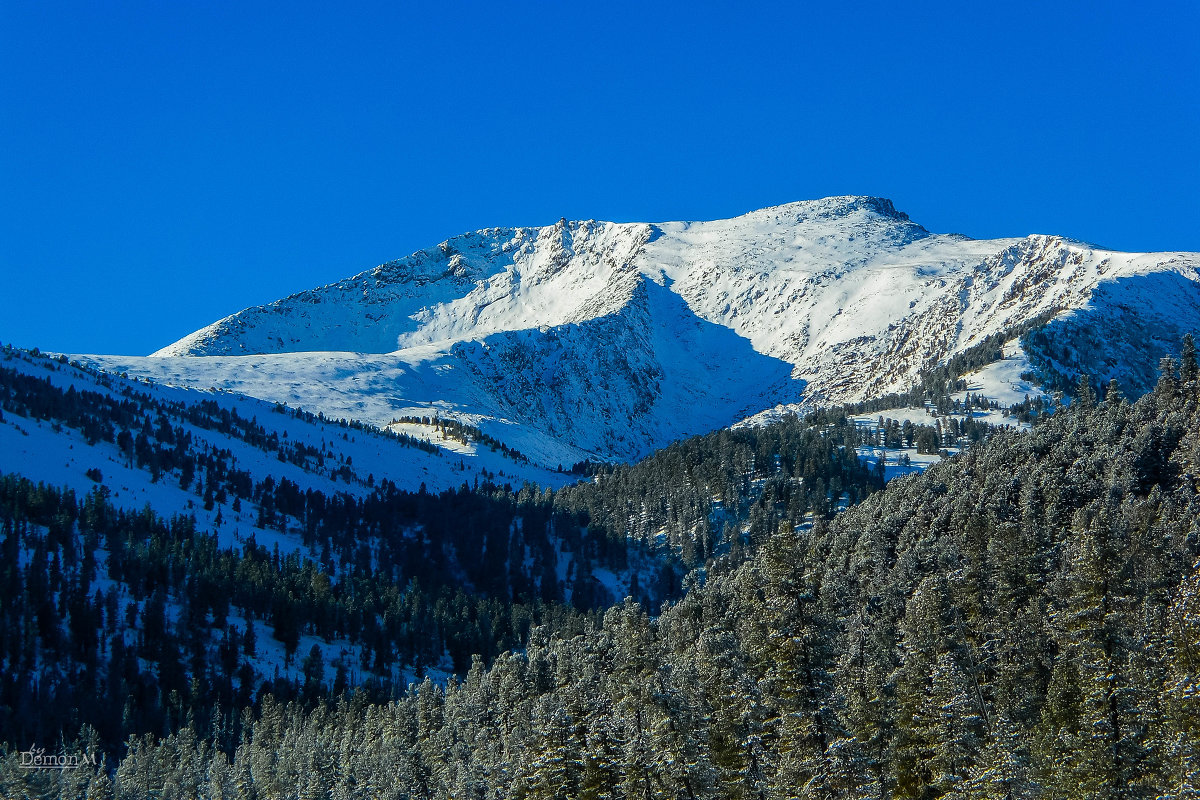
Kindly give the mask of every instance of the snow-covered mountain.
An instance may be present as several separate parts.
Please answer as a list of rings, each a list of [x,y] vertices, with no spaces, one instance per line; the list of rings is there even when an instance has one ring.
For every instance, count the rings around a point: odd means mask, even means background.
[[[763,209],[728,221],[655,223],[560,222],[543,228],[489,229],[467,234],[334,284],[231,315],[145,358],[90,357],[99,366],[182,386],[216,387],[382,425],[401,415],[450,415],[480,427],[545,465],[567,464],[586,456],[633,458],[685,435],[721,427],[781,404],[806,406],[856,400],[908,388],[920,372],[996,333],[1046,313],[1054,319],[1029,341],[1033,366],[1068,377],[1077,372],[1122,379],[1131,393],[1149,388],[1159,356],[1177,348],[1181,332],[1200,329],[1200,254],[1122,254],[1054,236],[985,240],[931,233],[882,198],[836,197]]]

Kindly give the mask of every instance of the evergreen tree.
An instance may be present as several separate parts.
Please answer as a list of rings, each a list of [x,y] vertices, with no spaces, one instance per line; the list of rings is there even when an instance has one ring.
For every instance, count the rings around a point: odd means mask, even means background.
[[[1198,376],[1197,355],[1194,337],[1189,333],[1183,336],[1180,363],[1180,380],[1184,387],[1195,390],[1194,384]]]

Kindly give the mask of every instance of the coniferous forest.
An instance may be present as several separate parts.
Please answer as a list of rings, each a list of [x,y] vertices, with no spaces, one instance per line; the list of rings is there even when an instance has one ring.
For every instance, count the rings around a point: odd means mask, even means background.
[[[862,431],[838,414],[698,437],[558,492],[490,486],[432,495],[382,486],[368,500],[280,494],[280,487],[225,485],[209,461],[194,466],[232,496],[238,493],[303,531],[317,558],[225,547],[187,521],[116,510],[99,487],[85,497],[11,477],[1,482],[3,607],[0,796],[110,798],[941,798],[1183,798],[1200,796],[1200,397],[1194,349],[1185,345],[1183,363],[1164,361],[1155,391],[1131,403],[1114,383],[1099,392],[1082,378],[1070,408],[1039,415],[1031,431],[991,430],[961,455],[882,487],[882,474],[854,456]],[[284,645],[314,635],[353,642],[360,657],[355,670],[329,670],[310,652],[300,680],[272,680],[252,667],[254,618],[264,619]],[[624,601],[579,577],[572,586],[546,567],[555,549],[580,553],[579,563],[647,565]],[[96,767],[54,772],[21,770],[18,758],[27,738],[103,754]],[[531,556],[502,576],[486,569],[498,548],[515,548],[517,532]],[[3,413],[47,414],[54,388],[17,409],[12,388]],[[173,436],[170,472],[177,475],[189,451]],[[440,661],[457,674],[443,682],[420,675]]]

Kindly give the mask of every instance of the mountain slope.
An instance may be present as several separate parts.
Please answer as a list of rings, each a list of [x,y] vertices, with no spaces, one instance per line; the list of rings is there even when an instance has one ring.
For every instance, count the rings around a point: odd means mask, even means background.
[[[368,427],[306,415],[293,409],[227,393],[200,392],[131,381],[5,346],[0,353],[0,406],[17,404],[28,408],[0,416],[0,473],[17,473],[33,481],[73,490],[82,496],[103,481],[117,507],[135,511],[149,505],[165,517],[177,514],[195,516],[198,525],[218,531],[227,543],[253,536],[264,542],[279,538],[262,524],[250,502],[242,512],[204,501],[205,486],[212,487],[214,480],[198,470],[185,482],[173,461],[186,450],[201,459],[207,453],[225,453],[250,482],[288,483],[332,495],[368,496],[386,478],[398,485],[438,492],[491,479],[516,484],[528,479],[557,488],[573,478],[540,469],[474,441],[448,439],[430,425],[408,425],[394,437]],[[148,457],[154,447],[176,451],[172,458]],[[61,406],[72,398],[84,398],[69,415]],[[123,427],[131,434],[126,444],[118,443],[117,431]],[[145,446],[134,442],[139,431],[145,435]],[[67,400],[54,399],[65,391]]]
[[[366,785],[396,796],[654,797],[721,798],[783,797],[926,798],[1195,798],[1200,770],[1200,542],[1197,536],[1200,420],[1195,356],[1134,405],[1113,392],[1100,404],[1081,402],[1025,433],[1005,432],[920,476],[898,481],[828,523],[777,532],[740,568],[713,578],[652,618],[633,601],[613,608],[587,630],[537,631],[525,647],[440,688],[429,682],[383,704],[353,700],[332,707],[264,701],[225,742],[192,727],[130,750],[116,770],[119,797],[158,797],[166,784],[189,796],[227,792],[252,780],[261,797],[346,796]],[[8,772],[21,776],[11,753]]]
[[[878,438],[849,419],[832,425],[799,420],[688,439],[637,465],[598,470],[593,479],[556,490],[526,484],[518,490],[488,482],[481,455],[456,459],[433,444],[242,397],[146,384],[8,346],[0,349],[0,662],[0,741],[55,741],[81,734],[113,756],[131,736],[165,733],[191,721],[232,747],[241,710],[267,694],[313,704],[351,687],[361,699],[387,697],[413,679],[467,673],[476,654],[487,664],[505,650],[524,649],[539,625],[582,632],[588,616],[628,595],[653,608],[681,596],[684,575],[693,570],[692,582],[731,568],[782,525],[803,529],[880,488],[886,471],[858,459],[858,445]],[[470,438],[473,432],[442,423],[439,434]],[[493,462],[520,460],[499,446]],[[418,476],[430,481],[414,491],[401,487]],[[417,431],[431,423],[407,420],[400,426]],[[461,483],[437,492],[438,481]],[[568,477],[550,472],[548,484]]]
[[[575,478],[538,469],[465,429],[419,422],[404,424],[413,433],[433,429],[440,443],[319,417],[245,397],[144,384],[9,346],[0,349],[0,578],[0,664],[9,677],[0,688],[0,739],[11,742],[50,730],[68,717],[87,718],[117,743],[131,732],[162,729],[166,697],[190,676],[205,684],[226,708],[244,708],[264,682],[302,680],[308,671],[296,658],[314,650],[347,681],[401,686],[426,672],[466,671],[472,655],[519,647],[530,626],[551,615],[561,621],[615,601],[631,590],[656,604],[678,593],[680,565],[674,550],[595,525],[577,526],[572,512],[555,510],[552,491]],[[22,736],[11,735],[40,699],[26,691],[31,684],[53,699],[53,709]],[[120,689],[121,649],[127,646],[142,658]],[[110,695],[92,702],[96,677],[112,681]],[[508,470],[541,481],[543,492],[524,486]],[[35,614],[42,645],[26,637]],[[252,641],[241,658],[230,639]],[[130,694],[137,714],[120,708]],[[176,650],[192,653],[185,669]],[[10,645],[15,639],[27,642],[19,654]]]
[[[316,351],[383,353],[442,340],[459,340],[514,329],[514,322],[523,320],[542,327],[582,321],[619,308],[634,279],[629,260],[649,236],[649,226],[562,221],[548,228],[490,229],[464,235],[334,284],[231,315],[153,354],[157,356],[204,356]]]
[[[543,228],[490,229],[464,235],[341,282],[232,315],[155,353],[152,358],[92,357],[97,365],[187,386],[216,386],[382,425],[401,415],[441,413],[468,421],[550,467],[589,456],[635,458],[680,436],[721,427],[776,405],[811,407],[906,390],[920,373],[992,335],[1042,315],[1054,316],[1047,330],[1024,341],[1030,363],[1050,385],[1073,383],[1077,372],[1119,378],[1136,394],[1150,388],[1159,356],[1177,347],[1179,331],[1200,329],[1200,257],[1195,254],[1126,254],[1051,236],[980,241],[957,235],[933,235],[881,198],[841,197],[778,206],[720,222],[641,224],[563,221]]]

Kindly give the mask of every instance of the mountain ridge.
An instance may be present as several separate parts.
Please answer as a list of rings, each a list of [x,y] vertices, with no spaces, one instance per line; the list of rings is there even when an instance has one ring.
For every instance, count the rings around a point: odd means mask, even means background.
[[[467,233],[341,281],[228,316],[144,358],[91,357],[96,365],[186,386],[215,386],[381,425],[400,415],[439,413],[468,421],[551,465],[589,457],[634,459],[681,436],[723,427],[777,405],[802,410],[905,391],[929,368],[999,332],[1046,315],[1054,337],[1026,336],[1028,366],[1049,389],[1072,384],[1078,373],[1123,380],[1134,395],[1148,390],[1159,357],[1177,346],[1180,331],[1200,329],[1200,255],[1184,253],[1119,253],[1050,234],[987,240],[929,232],[884,198],[843,196],[763,208],[731,219],[699,222],[631,223],[563,220],[540,228],[490,228]],[[734,337],[697,335],[711,324]],[[308,385],[289,378],[303,361]]]

